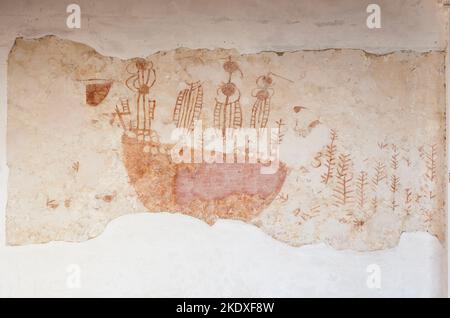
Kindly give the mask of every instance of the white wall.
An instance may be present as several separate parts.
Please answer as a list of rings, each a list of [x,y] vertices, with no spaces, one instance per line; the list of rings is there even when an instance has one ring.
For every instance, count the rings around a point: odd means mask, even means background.
[[[0,245],[0,296],[287,296],[444,296],[447,290],[446,265],[446,251],[436,238],[425,233],[404,233],[399,246],[389,250],[366,253],[334,250],[322,244],[294,248],[274,240],[253,226],[234,221],[219,221],[212,227],[187,216],[160,213],[128,215],[113,221],[101,237],[82,243],[53,242],[49,244],[7,248],[2,234]],[[103,54],[125,58],[148,55],[156,51],[171,49],[181,46],[196,48],[234,47],[243,52],[336,48],[359,48],[376,53],[405,49],[420,51],[447,49],[446,14],[435,0],[403,1],[398,0],[380,1],[342,0],[338,5],[333,0],[283,1],[225,1],[131,1],[48,1],[0,0],[0,210],[0,230],[3,235],[7,175],[5,142],[6,136],[6,62],[8,53],[16,36],[34,37],[46,34],[53,34],[88,44]],[[369,31],[365,24],[367,3],[379,3],[382,11],[382,29]],[[77,2],[82,10],[82,29],[72,30],[66,28],[66,4]],[[367,267],[375,263],[381,268],[381,289],[367,288]],[[74,278],[67,271],[80,269],[81,288],[68,288],[67,279]]]

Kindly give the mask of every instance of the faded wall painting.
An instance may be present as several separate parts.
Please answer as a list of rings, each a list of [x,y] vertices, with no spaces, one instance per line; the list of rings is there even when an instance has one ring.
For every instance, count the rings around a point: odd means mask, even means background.
[[[445,186],[445,97],[444,52],[395,52],[381,56],[351,49],[243,54],[234,50],[178,49],[127,60],[103,56],[88,46],[51,36],[38,39],[17,39],[8,59],[8,151],[9,179],[6,229],[8,243],[14,245],[48,242],[53,240],[82,241],[100,235],[109,221],[123,214],[141,212],[185,214],[212,225],[219,219],[230,219],[248,223],[276,239],[294,246],[322,242],[339,249],[372,250],[394,247],[404,231],[426,231],[444,240],[446,199]]]

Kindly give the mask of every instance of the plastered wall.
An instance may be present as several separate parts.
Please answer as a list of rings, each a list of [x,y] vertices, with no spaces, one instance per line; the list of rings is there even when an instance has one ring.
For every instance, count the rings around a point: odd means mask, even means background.
[[[137,214],[122,217],[112,222],[100,237],[83,243],[52,243],[22,247],[0,247],[0,295],[7,296],[268,296],[444,296],[446,288],[446,250],[435,237],[422,232],[403,234],[399,245],[389,250],[370,252],[337,251],[321,243],[297,248],[288,246],[265,235],[255,227],[236,221],[219,221],[212,227],[188,216],[164,214]],[[111,1],[79,2],[82,12],[82,26],[78,31],[66,28],[66,3],[59,1],[22,2],[0,1],[1,113],[1,208],[5,208],[7,168],[5,163],[6,101],[6,58],[16,36],[32,37],[51,34],[85,43],[105,55],[126,58],[148,55],[157,51],[180,47],[201,48],[235,48],[244,53],[333,48],[357,48],[378,54],[399,50],[413,50],[423,52],[431,50],[447,50],[446,13],[435,0],[413,2],[395,1],[378,1],[382,11],[382,29],[370,30],[365,25],[367,1],[342,1],[338,6],[332,1],[216,1]],[[367,283],[372,268],[380,271],[381,283],[378,287]],[[5,218],[0,218],[2,233]]]

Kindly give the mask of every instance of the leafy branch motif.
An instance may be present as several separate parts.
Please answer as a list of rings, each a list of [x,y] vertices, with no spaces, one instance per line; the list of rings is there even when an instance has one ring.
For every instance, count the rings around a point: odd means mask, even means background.
[[[404,211],[406,216],[408,216],[411,214],[412,210],[413,195],[411,190],[410,188],[406,188],[405,191],[405,203],[404,201],[405,206]]]
[[[281,144],[283,139],[284,135],[282,132],[282,126],[285,126],[285,123],[281,120],[283,119],[279,119],[276,123],[278,128],[278,144]]]
[[[392,210],[393,212],[399,206],[396,201],[396,193],[398,192],[400,185],[400,179],[398,176],[394,175],[392,175],[391,178],[390,186],[390,190],[392,194],[392,198],[391,200],[390,207]]]
[[[337,138],[337,134],[335,130],[331,130],[330,135],[330,142],[326,147],[325,154],[324,152],[324,157],[326,158],[325,162],[326,172],[321,176],[322,180],[321,182],[328,185],[329,181],[333,178],[333,172],[335,165],[336,147],[335,142]]]
[[[400,179],[396,174],[399,167],[399,153],[397,148],[394,144],[393,147],[393,153],[391,157],[390,164],[392,171],[393,169],[393,174],[391,175],[390,184],[390,191],[392,194],[391,202],[390,203],[390,208],[392,209],[393,213],[399,205],[396,200],[396,194],[399,190],[400,184]]]
[[[335,204],[338,206],[343,205],[350,203],[353,197],[353,191],[351,186],[351,182],[353,177],[349,170],[351,163],[350,154],[341,154],[339,157],[339,161],[337,167],[337,182],[334,191]]]
[[[377,213],[378,209],[378,198],[376,196],[371,199],[371,209],[372,215],[375,215]]]
[[[368,176],[367,172],[361,170],[356,181],[356,187],[358,202],[358,208],[363,209],[366,202],[366,189],[368,184],[369,184],[368,180]]]
[[[386,167],[386,165],[380,162],[377,162],[377,164],[374,169],[375,171],[375,173],[371,180],[373,186],[375,191],[376,187],[380,184],[380,182],[387,178]]]
[[[422,155],[424,159],[426,166],[426,172],[425,176],[427,180],[431,182],[435,181],[436,177],[436,169],[437,165],[436,161],[437,157],[437,146],[438,145],[435,144],[431,145],[429,151],[421,150],[423,151]]]
[[[430,209],[422,208],[421,211],[422,216],[423,220],[427,227],[431,227],[430,226],[433,220],[434,214],[433,216],[433,211]]]
[[[397,170],[399,166],[399,154],[397,146],[393,145],[393,153],[391,157],[390,163],[392,170],[397,171]]]

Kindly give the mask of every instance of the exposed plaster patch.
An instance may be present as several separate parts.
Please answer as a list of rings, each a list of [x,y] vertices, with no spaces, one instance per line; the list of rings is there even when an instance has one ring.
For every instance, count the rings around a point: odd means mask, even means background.
[[[395,52],[385,55],[368,54],[360,50],[328,50],[248,54],[242,55],[233,50],[198,50],[182,49],[156,53],[145,59],[122,60],[104,57],[85,45],[52,37],[46,37],[36,40],[17,39],[8,59],[8,161],[11,171],[7,217],[7,239],[10,244],[22,244],[55,240],[79,241],[99,234],[98,224],[105,224],[118,215],[142,210],[180,212],[214,223],[217,218],[239,219],[256,225],[275,238],[295,246],[322,241],[335,247],[362,250],[382,249],[396,245],[402,231],[428,231],[443,240],[445,229],[445,178],[436,172],[445,166],[444,128],[445,124],[444,53]],[[172,146],[169,135],[176,126],[190,128],[194,118],[201,119],[206,127],[216,125],[215,110],[229,104],[234,110],[233,125],[245,127],[256,125],[281,128],[280,168],[264,188],[254,166],[236,164],[231,170],[202,164],[174,165],[168,154]],[[115,83],[107,89],[101,84],[87,83],[93,79]]]

